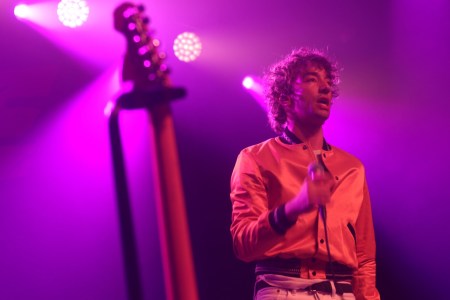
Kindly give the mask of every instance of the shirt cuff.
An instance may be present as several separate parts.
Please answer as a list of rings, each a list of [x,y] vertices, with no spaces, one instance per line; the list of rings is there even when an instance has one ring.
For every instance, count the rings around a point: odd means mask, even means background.
[[[287,218],[285,210],[285,204],[282,204],[282,205],[276,208],[270,212],[268,218],[269,218],[269,222],[273,230],[279,234],[283,235],[286,231],[296,223],[296,221],[289,221]]]

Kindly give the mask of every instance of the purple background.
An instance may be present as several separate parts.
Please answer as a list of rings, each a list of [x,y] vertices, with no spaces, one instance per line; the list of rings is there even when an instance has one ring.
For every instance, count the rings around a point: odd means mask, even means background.
[[[261,107],[240,85],[247,74],[261,75],[265,68],[295,47],[304,45],[328,49],[343,67],[341,92],[325,130],[328,141],[358,156],[366,165],[374,215],[378,250],[378,285],[384,299],[444,299],[448,297],[450,238],[447,228],[450,194],[448,187],[449,101],[450,3],[444,0],[320,1],[157,0],[144,2],[163,49],[167,50],[174,84],[188,89],[188,97],[172,104],[174,115],[200,299],[251,299],[253,281],[252,266],[234,259],[228,227],[230,223],[229,179],[237,154],[242,148],[273,136]],[[125,39],[113,30],[112,11],[121,1],[91,1],[91,14],[86,25],[76,30],[61,27],[54,18],[55,2],[37,6],[44,17],[38,20],[41,25],[16,20],[12,13],[15,1],[7,0],[0,4],[0,299],[126,299],[126,289],[107,123],[103,110],[107,102],[115,97],[119,86],[117,73],[125,48]],[[164,299],[164,292],[152,184],[148,121],[144,112],[134,111],[122,114],[120,119],[126,156],[145,299]],[[189,64],[178,62],[170,50],[174,38],[183,31],[194,31],[203,40],[203,54],[196,62]]]

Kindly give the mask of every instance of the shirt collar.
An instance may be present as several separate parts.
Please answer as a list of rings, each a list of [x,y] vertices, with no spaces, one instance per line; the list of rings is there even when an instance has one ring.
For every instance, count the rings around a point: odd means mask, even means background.
[[[283,143],[292,145],[293,144],[300,144],[304,142],[299,138],[292,132],[286,127],[285,128],[283,132],[280,137],[280,138]],[[324,137],[323,142],[322,149],[326,151],[332,150],[331,149],[331,147],[326,141]]]

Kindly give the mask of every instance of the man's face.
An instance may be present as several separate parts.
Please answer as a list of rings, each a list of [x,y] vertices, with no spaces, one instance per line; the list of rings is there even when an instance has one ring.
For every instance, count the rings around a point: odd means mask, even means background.
[[[291,109],[289,115],[294,121],[303,124],[322,125],[328,118],[330,114],[332,95],[331,80],[324,69],[310,64],[303,69],[294,81],[293,86],[293,94],[291,97]]]

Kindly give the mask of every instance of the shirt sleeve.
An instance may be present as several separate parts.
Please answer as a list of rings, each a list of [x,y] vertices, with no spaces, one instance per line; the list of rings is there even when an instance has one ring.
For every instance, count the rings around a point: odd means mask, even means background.
[[[272,247],[284,240],[284,236],[276,232],[269,223],[269,210],[265,185],[258,166],[255,161],[254,157],[249,153],[243,150],[239,155],[231,177],[231,191],[230,196],[232,204],[232,221],[230,229],[233,242],[233,248],[236,255],[239,259],[247,262],[266,258],[264,253]]]
[[[373,224],[370,198],[366,179],[364,182],[364,196],[362,204],[356,224],[356,251],[358,262],[358,268],[354,275],[353,283],[354,287],[354,292],[357,300],[379,300],[380,296],[376,286],[376,262],[375,258],[376,250],[375,238]]]

